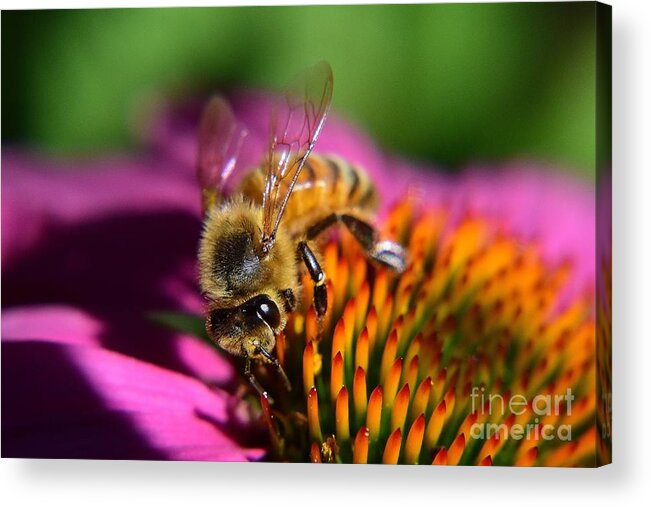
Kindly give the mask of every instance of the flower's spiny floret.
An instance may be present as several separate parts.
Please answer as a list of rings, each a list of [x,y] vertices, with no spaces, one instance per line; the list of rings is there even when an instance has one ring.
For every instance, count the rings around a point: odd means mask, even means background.
[[[271,407],[262,399],[275,459],[321,462],[535,465],[585,465],[594,462],[595,425],[595,328],[593,302],[587,293],[561,309],[556,302],[571,269],[568,265],[549,266],[542,260],[535,244],[523,244],[484,218],[468,217],[451,226],[446,210],[422,210],[406,199],[393,209],[386,220],[383,234],[408,246],[409,262],[406,272],[399,277],[369,264],[352,238],[344,232],[324,246],[324,265],[328,278],[329,307],[321,334],[313,307],[295,313],[276,351],[295,386],[289,395],[279,387],[271,389],[276,403]],[[543,439],[543,427],[571,426],[571,439]],[[571,408],[565,403],[557,403],[543,414],[535,403],[555,399],[570,389],[573,396]],[[305,277],[303,302],[312,301],[311,285]],[[526,429],[526,437],[514,438],[511,431],[517,424]],[[491,424],[502,429],[490,435],[477,433]],[[517,410],[510,410],[508,402],[518,394]]]

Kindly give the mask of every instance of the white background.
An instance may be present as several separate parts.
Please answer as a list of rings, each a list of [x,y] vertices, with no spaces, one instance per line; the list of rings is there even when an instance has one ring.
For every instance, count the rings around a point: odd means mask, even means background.
[[[647,433],[651,427],[651,257],[649,237],[651,214],[651,20],[648,0],[613,0],[613,135],[614,139],[613,214],[614,388],[613,399],[614,421],[614,464],[600,469],[551,469],[331,466],[260,464],[16,460],[0,460],[0,496],[6,506],[41,505],[51,506],[66,505],[121,506],[146,505],[192,507],[206,505],[330,505],[336,502],[367,507],[377,506],[464,505],[577,505],[648,504],[651,499],[651,436]],[[126,6],[129,2],[29,1],[20,2],[0,0],[3,9]],[[137,1],[138,6],[177,6],[183,1]],[[192,2],[196,5],[216,5],[216,2]]]

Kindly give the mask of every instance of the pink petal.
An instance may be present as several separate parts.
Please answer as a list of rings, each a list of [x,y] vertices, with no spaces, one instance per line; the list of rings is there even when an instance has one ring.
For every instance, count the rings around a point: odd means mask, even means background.
[[[217,351],[216,347],[196,337],[172,333],[156,324],[143,322],[132,321],[131,326],[119,323],[124,319],[115,317],[105,322],[77,308],[59,305],[42,305],[2,309],[2,341],[46,341],[60,344],[83,345],[100,347],[124,354],[174,370],[201,380],[205,383],[223,388],[230,388],[234,385],[235,371],[232,363]],[[123,328],[124,335],[117,335],[116,330]]]
[[[235,426],[232,412],[237,408],[224,391],[209,388],[194,379],[115,353],[89,346],[30,341],[2,342],[2,452],[4,457],[201,460],[234,461],[260,459],[264,452],[260,446],[246,443],[258,441],[250,428]]]
[[[23,341],[28,341],[36,339],[64,344],[73,344],[98,346],[100,342],[100,337],[105,330],[105,326],[84,312],[78,309],[61,305],[40,307],[25,307],[6,309],[2,310],[2,340]]]
[[[176,337],[150,322],[148,313],[166,310],[201,312],[204,306],[197,287],[196,250],[200,228],[198,192],[194,177],[150,157],[142,160],[106,159],[92,163],[45,161],[35,156],[4,149],[2,178],[3,264],[3,307],[64,306],[77,308],[98,322],[102,329],[93,338],[106,347],[177,371],[191,373],[194,367],[182,364],[177,353]],[[222,372],[231,372],[231,367],[221,368],[215,376],[223,380]],[[28,332],[44,332],[37,328],[40,315]],[[56,338],[65,341],[68,333],[59,332]]]
[[[151,157],[127,158],[122,156],[106,157],[96,160],[67,160],[45,159],[37,155],[3,148],[2,159],[2,226],[3,230],[2,259],[5,268],[36,244],[45,232],[55,227],[66,227],[118,215],[183,211],[198,218],[199,212],[198,190],[193,175],[185,173],[165,160]]]

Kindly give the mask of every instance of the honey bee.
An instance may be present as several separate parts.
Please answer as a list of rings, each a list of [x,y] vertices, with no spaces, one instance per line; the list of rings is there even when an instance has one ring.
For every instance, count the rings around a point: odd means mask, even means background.
[[[284,330],[290,313],[297,308],[302,265],[306,268],[314,285],[313,304],[320,322],[327,310],[326,275],[322,269],[315,240],[331,226],[341,224],[352,233],[370,259],[401,273],[405,266],[405,250],[395,242],[380,239],[371,221],[377,200],[376,188],[363,170],[336,157],[311,154],[330,109],[333,89],[332,70],[327,63],[321,62],[300,75],[273,107],[269,145],[261,164],[244,176],[231,196],[225,195],[225,183],[233,171],[247,132],[237,125],[233,111],[223,98],[215,97],[206,106],[199,127],[197,166],[205,218],[198,254],[201,290],[208,301],[206,329],[209,336],[222,350],[245,359],[245,376],[260,395],[267,395],[252,372],[251,361],[259,361],[275,366],[290,391],[290,382],[273,352],[278,334]]]

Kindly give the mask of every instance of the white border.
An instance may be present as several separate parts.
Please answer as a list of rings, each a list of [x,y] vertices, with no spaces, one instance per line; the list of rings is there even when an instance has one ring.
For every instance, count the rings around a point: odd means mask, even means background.
[[[641,504],[637,499],[651,499],[651,443],[647,430],[651,425],[651,346],[650,317],[651,251],[649,237],[651,213],[651,106],[651,57],[651,20],[648,0],[613,0],[614,78],[613,120],[614,146],[614,295],[614,464],[598,470],[487,468],[398,467],[367,466],[363,467],[258,464],[16,460],[0,461],[0,494],[4,505],[126,506],[143,505],[194,507],[209,505],[331,505],[338,501],[366,507],[385,505],[405,506],[434,505],[583,505]],[[1,1],[2,9],[135,6],[125,1]],[[261,1],[223,2],[187,2],[158,0],[137,2],[138,6],[220,5],[262,5]],[[300,4],[306,2],[272,2],[276,4]]]

